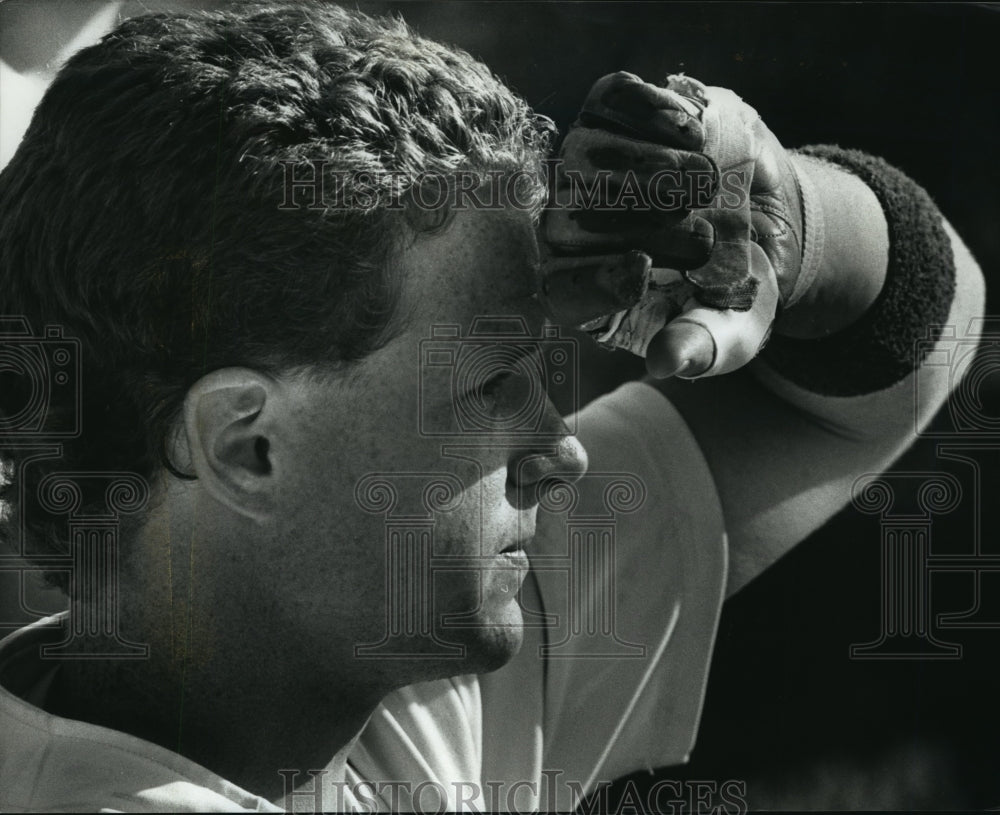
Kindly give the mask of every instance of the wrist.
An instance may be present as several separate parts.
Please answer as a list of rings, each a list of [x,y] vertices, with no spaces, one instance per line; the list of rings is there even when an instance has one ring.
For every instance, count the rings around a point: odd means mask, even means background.
[[[800,339],[815,339],[829,336],[853,324],[865,314],[877,298],[884,284],[888,260],[889,239],[886,219],[875,193],[859,178],[848,171],[822,159],[789,151],[789,158],[798,177],[804,217],[804,235],[802,264],[791,305],[782,312],[774,327],[774,334]]]
[[[843,168],[864,183],[860,186],[844,176],[831,175],[823,190],[826,247],[815,283],[801,302],[802,314],[820,322],[826,302],[846,325],[838,330],[806,338],[774,335],[762,354],[764,361],[784,378],[805,389],[830,396],[852,396],[872,393],[898,384],[920,365],[948,318],[955,291],[955,260],[951,241],[937,207],[926,191],[899,169],[868,153],[827,145],[804,147],[801,152]],[[818,165],[809,164],[812,179],[818,178]],[[872,209],[869,193],[874,194],[880,209]],[[855,286],[865,287],[860,297],[850,290]]]

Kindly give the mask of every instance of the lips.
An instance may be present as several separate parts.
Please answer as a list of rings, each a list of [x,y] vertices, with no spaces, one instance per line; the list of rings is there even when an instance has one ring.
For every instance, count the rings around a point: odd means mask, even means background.
[[[524,551],[531,542],[532,538],[529,538],[524,540],[516,541],[503,548],[500,552],[502,554],[507,553],[520,552]]]

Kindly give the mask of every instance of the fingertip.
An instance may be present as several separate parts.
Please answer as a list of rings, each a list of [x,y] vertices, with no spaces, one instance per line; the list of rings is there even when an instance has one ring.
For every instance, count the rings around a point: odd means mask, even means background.
[[[646,354],[646,368],[650,376],[661,379],[673,376],[681,378],[694,378],[703,374],[711,368],[714,362],[716,350],[715,342],[710,332],[703,325],[680,318],[671,322],[655,335],[648,346]]]

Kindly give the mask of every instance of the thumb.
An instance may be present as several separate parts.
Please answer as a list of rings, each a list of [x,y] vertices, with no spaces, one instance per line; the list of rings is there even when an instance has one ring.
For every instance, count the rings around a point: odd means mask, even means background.
[[[648,346],[646,354],[648,372],[655,377],[677,376],[692,378],[729,373],[749,363],[759,352],[768,338],[778,305],[778,287],[773,267],[761,247],[751,243],[750,250],[751,273],[759,282],[758,292],[751,309],[743,311],[713,309],[702,305],[693,297],[685,303],[682,313],[655,335]]]
[[[713,337],[703,325],[693,322],[676,319],[655,334],[646,350],[646,367],[649,374],[656,378],[665,378],[671,376],[697,375],[711,367],[716,356],[716,347]]]

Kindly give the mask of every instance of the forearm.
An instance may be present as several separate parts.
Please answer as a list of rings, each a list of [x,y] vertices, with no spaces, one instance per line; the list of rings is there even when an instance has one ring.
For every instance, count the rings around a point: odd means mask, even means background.
[[[925,191],[900,171],[872,155],[835,148],[806,148],[825,154],[843,167],[801,155],[795,160],[810,184],[802,189],[813,198],[806,217],[815,212],[811,229],[807,223],[805,256],[817,265],[812,283],[798,304],[783,316],[761,361],[804,392],[830,397],[858,397],[884,393],[908,378],[925,359],[942,325],[957,326],[962,332],[983,306],[982,281],[978,266]],[[883,432],[896,414],[885,410],[882,420],[866,410],[863,426],[845,425],[844,404],[838,404],[832,418],[824,408],[822,417],[839,419],[845,433],[868,435]],[[946,395],[946,389],[920,409],[934,411]],[[815,411],[818,400],[798,398],[794,404]],[[912,401],[906,413],[913,424]],[[878,404],[882,397],[866,400]]]
[[[773,400],[769,422],[773,430],[772,439],[755,439],[746,455],[760,457],[756,487],[738,470],[724,463],[715,475],[727,485],[719,488],[726,496],[726,518],[731,547],[728,594],[734,593],[823,524],[851,500],[851,488],[861,474],[885,471],[912,443],[938,410],[957,383],[953,368],[926,362],[940,358],[940,351],[956,343],[948,337],[935,343],[920,366],[896,385],[871,393],[848,397],[824,396],[794,385],[763,363],[754,367],[755,378]],[[954,249],[956,281],[955,294],[945,324],[953,328],[958,339],[966,338],[972,322],[984,312],[983,277],[973,257],[950,225],[945,224]],[[713,459],[718,462],[727,454],[714,445]],[[759,410],[768,410],[762,397],[753,403]],[[733,382],[735,389],[750,386]]]
[[[858,188],[858,180],[836,170],[837,184],[817,185],[831,204],[822,214],[826,225],[821,266],[799,312],[802,325],[823,325],[822,308],[838,309],[847,327],[806,341],[777,336],[749,372],[697,381],[660,384],[688,422],[709,464],[723,505],[730,544],[729,594],[735,591],[830,518],[850,500],[852,484],[862,473],[882,471],[906,449],[956,384],[948,368],[925,364],[934,342],[934,323],[954,326],[957,337],[964,337],[972,320],[983,312],[984,290],[981,272],[965,245],[935,210],[921,209],[927,228],[915,229],[912,208],[903,214],[870,209],[871,197]],[[867,288],[868,307],[844,320],[845,304],[861,304],[850,292],[869,276],[883,283],[875,295]],[[851,222],[861,225],[854,247],[850,245]]]
[[[985,288],[980,268],[961,238],[942,217],[942,225],[948,238],[954,259],[954,295],[946,302],[947,310],[938,318],[924,322],[924,338],[907,343],[911,365],[908,374],[889,386],[859,392],[847,374],[843,380],[845,394],[820,392],[792,381],[764,355],[750,367],[756,379],[779,398],[835,434],[870,448],[874,456],[894,449],[893,456],[902,451],[942,405],[957,381],[948,368],[937,363],[941,356],[937,352],[944,346],[954,345],[956,340],[975,339],[976,319],[982,316],[985,302]],[[853,356],[853,365],[862,372],[873,365],[862,349]],[[940,338],[940,325],[949,327],[945,340]],[[838,374],[832,373],[827,381],[836,384]],[[821,358],[816,367],[825,364]],[[928,359],[936,363],[928,366]]]

